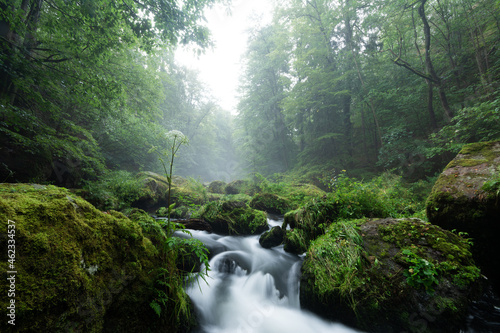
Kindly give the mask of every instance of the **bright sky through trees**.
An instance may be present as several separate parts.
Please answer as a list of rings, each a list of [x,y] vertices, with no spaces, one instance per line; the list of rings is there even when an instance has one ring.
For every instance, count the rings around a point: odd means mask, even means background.
[[[270,22],[272,15],[272,0],[233,0],[230,7],[223,5],[216,5],[206,13],[207,25],[212,33],[215,44],[213,49],[198,57],[191,50],[179,48],[176,54],[176,60],[181,64],[200,72],[200,80],[209,85],[209,89],[214,93],[215,97],[223,108],[234,113],[236,109],[238,80],[242,70],[241,58],[246,48],[249,29],[259,23],[264,24]]]

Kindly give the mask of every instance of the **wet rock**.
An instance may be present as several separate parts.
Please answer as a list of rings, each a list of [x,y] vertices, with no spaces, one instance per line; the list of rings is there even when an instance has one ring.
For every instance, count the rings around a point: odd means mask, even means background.
[[[331,224],[325,234],[312,242],[303,265],[300,287],[301,306],[332,320],[337,320],[366,331],[379,332],[423,331],[428,332],[457,332],[465,325],[468,307],[471,301],[479,297],[482,279],[479,270],[475,265],[470,252],[469,240],[436,226],[417,219],[389,219],[371,220],[364,219],[346,222],[339,222]]]
[[[260,245],[265,248],[271,248],[279,245],[283,243],[285,232],[279,226],[275,226],[270,230],[264,233],[260,236],[259,241]]]
[[[195,230],[206,231],[211,233],[213,230],[210,224],[204,220],[202,219],[184,219],[180,220],[176,220],[177,223],[179,223],[183,224],[186,228],[187,229]]]

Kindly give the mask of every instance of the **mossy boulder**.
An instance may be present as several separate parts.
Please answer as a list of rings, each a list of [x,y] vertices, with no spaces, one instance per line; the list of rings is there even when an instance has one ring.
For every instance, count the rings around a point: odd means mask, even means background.
[[[210,193],[221,194],[225,194],[225,188],[227,184],[223,181],[217,180],[218,181],[213,181],[209,184],[208,189],[208,190]]]
[[[469,303],[480,295],[482,277],[472,258],[469,240],[446,230],[418,219],[391,219],[363,220],[332,223],[325,234],[312,242],[303,265],[300,287],[301,306],[328,318],[371,332],[457,332],[465,324]]]
[[[274,194],[268,193],[259,193],[254,196],[250,202],[250,207],[255,209],[260,210],[273,214],[285,214],[290,208],[290,204],[288,199],[279,196]]]
[[[131,206],[143,209],[147,211],[153,211],[157,210],[160,206],[166,206],[168,197],[168,186],[169,186],[167,178],[158,174],[151,172],[147,171],[138,173],[136,177],[141,181],[142,186],[141,197],[131,204],[133,205]]]
[[[225,193],[230,195],[241,194],[254,195],[257,191],[256,185],[255,187],[252,182],[248,180],[236,180],[229,183],[225,186]]]
[[[188,207],[184,206],[173,208],[170,214],[170,217],[174,219],[182,219],[186,218],[190,215],[190,211]],[[160,207],[156,212],[156,216],[159,217],[168,217],[168,211],[167,207]]]
[[[284,247],[285,251],[300,254],[305,252],[309,246],[311,241],[323,234],[327,226],[334,222],[338,217],[338,205],[334,202],[325,198],[321,198],[313,200],[303,207],[287,212],[284,216],[284,222],[281,229],[287,230],[285,236]]]
[[[210,224],[214,232],[225,235],[243,235],[260,234],[268,229],[267,216],[265,212],[250,208],[245,202],[230,200],[212,201],[203,206],[198,214],[200,218],[202,218]]]
[[[155,277],[151,272],[162,264],[158,248],[153,244],[159,240],[146,236],[154,228],[144,229],[143,225],[156,226],[154,220],[138,211],[133,211],[134,221],[115,211],[103,213],[84,200],[65,189],[51,186],[20,184],[0,184],[0,223],[2,230],[16,230],[11,234],[1,233],[1,244],[15,244],[15,262],[9,263],[6,257],[0,262],[0,268],[3,272],[17,270],[15,278],[16,332],[99,332],[103,331],[154,332],[169,330],[178,331],[174,316],[166,315],[159,318],[149,305],[156,295],[154,291]],[[0,303],[4,315],[10,299],[2,296]],[[3,319],[0,324],[0,331],[8,332],[12,327]],[[2,295],[7,295],[7,284],[2,283],[0,289]],[[8,223],[16,227],[7,227]]]
[[[500,274],[496,268],[500,265],[500,260],[495,254],[500,252],[500,243],[497,236],[500,232],[500,201],[497,191],[489,191],[484,189],[487,181],[500,178],[500,142],[485,142],[466,145],[448,165],[439,177],[434,186],[426,204],[426,210],[429,221],[446,229],[451,230],[455,229],[462,232],[466,232],[474,239],[475,245],[473,251],[474,256],[484,270],[486,275],[497,281],[500,279]]]
[[[285,233],[284,230],[282,230],[280,226],[275,226],[270,230],[265,232],[260,236],[259,241],[260,245],[264,248],[271,248],[279,245],[283,243]]]
[[[141,196],[131,204],[132,206],[142,209],[152,213],[156,212],[162,207],[166,207],[168,203],[168,190],[169,186],[167,178],[153,172],[148,171],[137,173],[137,177],[142,185]],[[179,207],[189,204],[201,205],[207,200],[205,190],[201,184],[195,186],[196,181],[191,181],[179,176],[173,176],[172,179],[170,204],[174,203]]]

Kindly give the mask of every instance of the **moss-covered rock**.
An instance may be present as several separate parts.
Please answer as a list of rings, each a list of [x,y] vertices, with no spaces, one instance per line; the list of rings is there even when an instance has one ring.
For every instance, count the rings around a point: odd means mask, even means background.
[[[219,181],[214,181],[210,183],[208,187],[208,191],[211,193],[220,194],[225,194],[225,188],[227,184],[223,181],[217,180]]]
[[[226,185],[225,189],[225,193],[228,194],[232,195],[237,194],[242,194],[253,195],[257,192],[257,188],[253,185],[251,181],[247,180],[235,180]]]
[[[284,243],[286,251],[298,254],[303,253],[308,248],[311,241],[323,234],[327,226],[336,220],[338,216],[338,208],[336,203],[326,198],[321,198],[313,200],[303,207],[292,211],[287,212],[284,216],[284,222],[281,229],[287,230]]]
[[[142,185],[141,196],[131,204],[134,207],[140,208],[152,213],[157,212],[162,207],[166,207],[168,203],[168,179],[161,175],[149,171],[137,173],[137,177]],[[200,205],[206,202],[208,198],[206,194],[206,190],[202,184],[192,179],[188,180],[179,176],[173,176],[172,179],[170,204],[176,204],[177,207],[192,205]]]
[[[211,225],[214,232],[226,235],[241,235],[260,234],[268,229],[267,218],[266,213],[261,211],[250,208],[246,203],[240,201],[228,200],[210,202],[201,208],[198,216],[205,220]]]
[[[131,204],[135,207],[143,209],[147,211],[156,211],[159,207],[167,205],[168,193],[168,182],[167,178],[160,175],[152,172],[147,171],[138,173],[136,177],[141,181],[143,190],[141,192],[141,197]]]
[[[500,200],[496,191],[488,191],[483,188],[486,181],[499,177],[500,167],[500,142],[484,142],[466,145],[455,158],[448,165],[437,180],[427,201],[426,206],[427,215],[430,222],[449,230],[455,229],[467,233],[474,239],[475,245],[473,251],[475,258],[484,270],[486,275],[492,277],[494,281],[499,281],[500,274],[496,268],[500,265],[500,259],[491,253],[500,253],[500,243],[496,238],[500,231]]]
[[[279,196],[274,194],[268,193],[259,193],[254,196],[250,202],[250,207],[255,209],[260,210],[273,214],[285,214],[290,208],[290,204],[288,199]]]
[[[456,332],[465,323],[468,305],[474,298],[479,296],[480,282],[480,273],[473,261],[468,240],[448,231],[417,219],[382,219],[378,220],[360,220],[332,223],[324,235],[312,242],[303,265],[300,287],[301,304],[303,308],[313,311],[333,320],[337,320],[370,332]]]
[[[170,217],[174,219],[182,219],[187,218],[190,213],[190,211],[188,207],[184,206],[173,208],[170,214]],[[167,207],[160,207],[156,212],[156,216],[159,217],[168,217],[168,211]]]
[[[270,230],[262,234],[259,240],[260,245],[265,248],[271,248],[279,245],[283,243],[285,233],[284,230],[282,230],[280,226],[275,226]]]
[[[3,230],[8,230],[7,224],[15,225],[15,234],[1,233],[1,244],[15,244],[15,261],[9,263],[5,257],[0,263],[2,272],[17,270],[15,278],[16,332],[84,332],[121,331],[133,332],[177,330],[175,315],[158,317],[149,305],[155,296],[154,288],[156,276],[150,273],[162,264],[162,259],[154,243],[160,240],[147,237],[147,233],[154,233],[155,221],[140,211],[133,211],[133,221],[115,210],[104,214],[84,200],[65,189],[52,186],[17,184],[0,184],[0,225]],[[0,331],[9,332],[10,327],[5,319],[0,322]],[[0,304],[4,314],[10,299],[2,296]],[[6,284],[1,283],[1,295],[7,295]]]

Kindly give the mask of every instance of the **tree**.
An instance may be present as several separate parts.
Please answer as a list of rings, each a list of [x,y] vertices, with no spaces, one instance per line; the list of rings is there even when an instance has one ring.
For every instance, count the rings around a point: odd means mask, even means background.
[[[110,166],[118,165],[121,151],[134,147],[128,137],[140,138],[144,141],[151,140],[145,133],[155,133],[158,105],[162,98],[160,81],[164,75],[159,69],[163,65],[154,54],[161,48],[171,48],[180,43],[193,43],[201,48],[211,43],[207,29],[199,24],[203,9],[212,4],[215,0],[187,0],[181,5],[174,1],[108,1],[19,0],[11,1],[1,0],[0,5],[0,76],[5,79],[0,84],[0,97],[2,104],[0,119],[0,139],[6,148],[2,158],[3,173],[12,174],[14,168],[16,180],[49,179],[70,186],[76,185],[82,177],[93,177],[103,170],[105,161]],[[36,167],[29,172],[13,166],[16,160],[31,159]],[[133,153],[138,158],[126,168],[138,170],[142,166],[136,148]],[[72,175],[67,183],[59,178],[60,170]],[[120,131],[125,128],[138,130],[130,132]]]
[[[285,54],[279,52],[277,48],[280,31],[277,26],[266,26],[253,32],[246,57],[247,61],[246,70],[241,86],[242,98],[238,106],[238,122],[243,148],[251,171],[268,174],[289,170],[293,163],[294,145],[292,139],[292,133],[285,123],[281,103],[285,97],[288,80],[286,76],[288,71],[288,60]]]

